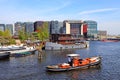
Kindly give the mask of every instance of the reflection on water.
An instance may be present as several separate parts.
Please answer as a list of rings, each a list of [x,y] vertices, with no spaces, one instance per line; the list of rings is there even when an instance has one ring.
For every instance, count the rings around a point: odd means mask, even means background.
[[[41,59],[38,59],[37,52],[35,53],[37,54],[27,56],[25,57],[20,57],[18,58],[12,57],[8,60],[2,61],[0,61],[0,80],[119,80],[120,70],[119,68],[120,64],[120,42],[112,43],[108,43],[97,41],[92,41],[94,42],[90,42],[90,48],[84,49],[65,50],[61,51],[44,51],[44,54]],[[66,62],[67,62],[67,59],[66,54],[70,54],[68,53],[75,53],[80,54],[80,57],[83,58],[95,56],[101,55],[102,57],[102,61],[101,66],[96,67],[88,69],[80,70],[80,69],[64,72],[50,72],[46,71],[45,67],[48,65],[61,63]]]

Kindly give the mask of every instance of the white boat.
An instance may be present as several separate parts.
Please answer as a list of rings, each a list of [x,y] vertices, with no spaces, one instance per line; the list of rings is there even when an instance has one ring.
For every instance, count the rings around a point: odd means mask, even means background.
[[[9,59],[10,53],[8,52],[0,52],[0,60]]]
[[[5,49],[0,52],[0,53],[7,52],[11,53],[10,54],[10,56],[22,56],[26,55],[31,54],[35,51],[36,51],[36,48],[34,47],[23,46],[23,47],[19,49],[17,46],[14,50],[14,48],[9,46],[8,48],[8,46],[3,48]]]
[[[8,46],[0,46],[0,51],[3,51],[1,52],[6,51],[18,50],[25,49],[24,47],[20,45],[21,46],[14,45],[10,45]]]
[[[28,48],[20,50],[18,50],[8,51],[12,54],[17,53],[27,52],[30,51],[28,52],[35,51],[35,49],[31,47],[28,47]]]

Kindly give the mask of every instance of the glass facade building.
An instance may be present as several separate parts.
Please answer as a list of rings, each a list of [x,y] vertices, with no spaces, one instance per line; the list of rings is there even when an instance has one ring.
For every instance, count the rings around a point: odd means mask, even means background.
[[[51,21],[50,24],[50,34],[60,34],[64,31],[60,31],[63,29],[61,29],[63,26],[63,22],[53,21]]]
[[[13,24],[7,24],[6,23],[5,30],[9,30],[12,36],[13,34]]]
[[[80,34],[81,32],[81,24],[79,23],[70,23],[70,33],[73,34]]]
[[[40,28],[38,27],[45,27],[43,26],[47,27],[48,31],[50,31],[50,22],[48,21],[38,21],[34,22],[34,32],[38,32],[36,31]]]
[[[98,32],[97,27],[97,23],[98,22],[94,21],[88,20],[90,21],[85,21],[83,22],[87,24],[87,34],[88,38],[97,38],[97,34]]]
[[[14,35],[18,35],[18,31],[23,29],[23,22],[16,22],[15,25],[15,31]]]
[[[0,29],[1,31],[5,31],[5,24],[0,24]]]
[[[25,30],[25,32],[30,33],[34,32],[34,26],[33,22],[25,22],[23,23]]]
[[[47,26],[49,34],[51,35],[52,34],[68,34],[79,37],[90,38],[97,38],[98,31],[97,28],[97,23],[96,21],[88,20],[84,21],[80,20],[64,20],[62,23],[62,21],[60,22],[56,20],[54,22],[54,20],[52,21],[37,21],[33,23],[34,22],[16,22],[14,25],[14,26],[11,24],[5,24],[7,25],[3,24],[0,24],[0,29],[1,31],[5,31],[5,29],[9,29],[12,35],[13,33],[16,37],[18,35],[18,31],[21,30],[22,30],[28,33],[37,32],[40,26],[41,27]]]
[[[42,26],[44,22],[42,21],[37,21],[35,22],[34,23],[34,32],[37,31],[38,27],[41,27]]]

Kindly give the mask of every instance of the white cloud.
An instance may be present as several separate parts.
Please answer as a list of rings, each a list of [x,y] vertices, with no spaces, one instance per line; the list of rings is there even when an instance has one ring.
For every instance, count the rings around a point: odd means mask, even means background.
[[[118,10],[118,8],[108,8],[104,9],[99,9],[93,10],[83,11],[79,13],[79,15],[90,14],[96,13],[103,12],[111,11]]]

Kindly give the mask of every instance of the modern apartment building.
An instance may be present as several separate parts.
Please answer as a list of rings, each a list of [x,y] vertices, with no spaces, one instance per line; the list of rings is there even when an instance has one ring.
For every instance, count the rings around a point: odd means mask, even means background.
[[[0,24],[0,31],[5,31],[5,24]]]
[[[20,30],[24,30],[23,23],[24,22],[16,22],[14,28],[15,32],[14,35],[18,35],[18,31]]]
[[[34,23],[34,32],[38,32],[36,31],[40,28],[38,27],[46,27],[50,35],[50,21],[37,21],[35,22]]]
[[[63,27],[63,22],[55,21],[51,21],[50,24],[50,34],[61,34],[63,32],[61,28]]]
[[[56,20],[54,21],[37,21],[33,23],[34,22],[16,22],[14,25],[14,29],[12,24],[6,24],[6,26],[5,28],[5,24],[0,24],[0,30],[4,31],[5,29],[9,29],[11,32],[12,35],[14,30],[14,35],[18,35],[18,31],[20,30],[24,30],[25,32],[29,33],[37,31],[39,27],[43,27],[46,26],[48,27],[48,31],[50,35],[53,34],[62,34],[66,35],[64,34],[69,34],[73,36],[75,38],[84,38],[82,37],[87,38],[97,38],[97,32],[98,34],[97,27],[97,22],[95,21],[89,20],[85,21],[79,20],[65,20],[62,22],[60,22]]]
[[[43,26],[44,21],[37,21],[35,22],[34,23],[34,32],[37,31],[38,28]]]
[[[83,35],[83,22],[80,20],[65,20],[64,23],[65,30],[66,34],[78,35],[79,36]]]
[[[97,22],[96,21],[88,20],[89,21],[84,21],[85,24],[87,24],[87,34],[88,38],[97,38],[97,32],[98,34],[97,27]]]
[[[7,24],[6,23],[5,30],[9,30],[12,36],[13,34],[13,24]]]
[[[25,32],[30,33],[34,32],[34,26],[33,22],[25,22],[23,23],[25,30]]]

